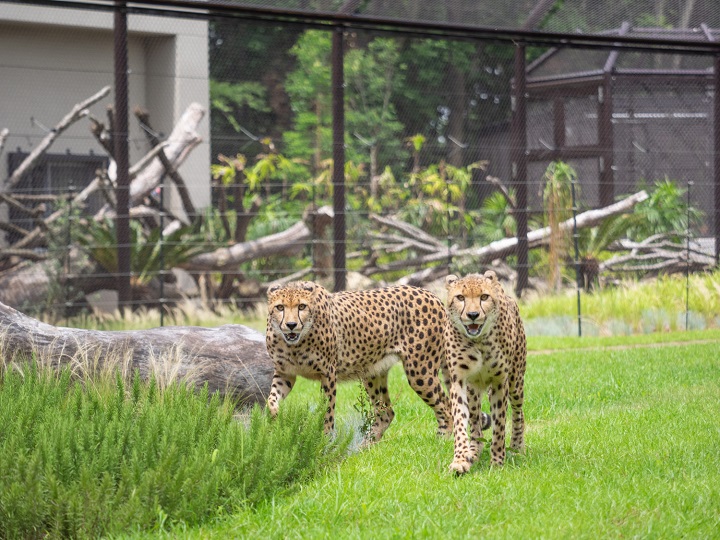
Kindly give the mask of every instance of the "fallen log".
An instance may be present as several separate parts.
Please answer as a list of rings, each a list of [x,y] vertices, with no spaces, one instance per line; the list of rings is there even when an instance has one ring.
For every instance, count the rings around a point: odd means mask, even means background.
[[[363,270],[363,274],[368,275],[414,267],[415,268],[450,259],[463,259],[471,261],[474,265],[486,264],[496,259],[503,258],[516,253],[518,242],[516,237],[502,239],[481,247],[458,249],[457,246],[447,247],[432,254],[397,261]],[[572,230],[575,221],[578,228],[584,228],[596,226],[608,217],[629,212],[637,204],[648,198],[647,191],[641,191],[630,196],[609,206],[584,212],[576,216],[575,220],[569,219],[560,223],[560,230]],[[530,231],[527,236],[529,248],[533,248],[548,243],[550,236],[550,226]],[[412,280],[415,276],[407,276]]]
[[[220,248],[214,251],[198,255],[178,266],[190,272],[216,272],[236,269],[241,263],[262,257],[282,255],[290,256],[303,249],[312,236],[311,230],[306,222],[311,222],[313,218],[326,217],[332,218],[333,214],[332,208],[328,206],[320,207],[314,214],[307,215],[304,221],[300,221],[284,231],[255,240],[239,243],[229,247]]]
[[[33,361],[40,365],[55,368],[68,366],[75,375],[83,377],[96,377],[116,371],[128,379],[137,371],[144,380],[154,377],[159,386],[163,387],[171,383],[191,384],[200,387],[207,384],[209,391],[233,398],[241,405],[263,404],[270,389],[274,366],[266,351],[264,335],[242,325],[226,325],[215,328],[193,327],[165,327],[146,330],[126,331],[103,331],[58,327],[43,323],[0,303],[0,348],[2,356],[2,366],[6,368],[23,361]]]

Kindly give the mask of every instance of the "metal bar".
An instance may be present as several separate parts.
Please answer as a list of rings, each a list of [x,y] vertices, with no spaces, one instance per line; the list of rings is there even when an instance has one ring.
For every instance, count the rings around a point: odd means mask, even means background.
[[[344,98],[343,29],[339,27],[334,29],[332,36],[332,104],[333,126],[333,202],[334,218],[333,222],[334,256],[334,291],[344,290],[346,286],[346,231],[345,208],[345,189],[344,168],[345,160],[344,137]]]
[[[714,174],[714,212],[715,262],[716,266],[720,265],[720,53],[714,57],[713,74],[714,102],[713,135],[714,160],[713,164]],[[718,43],[709,28],[704,23],[701,27],[708,41],[714,43]]]
[[[126,306],[130,306],[132,302],[132,291],[130,286],[131,264],[129,217],[129,155],[128,140],[129,136],[128,119],[128,47],[126,2],[116,0],[114,16],[114,79],[115,83],[114,132],[114,157],[117,167],[116,190],[116,232],[118,267],[117,283],[119,310],[124,315]]]
[[[528,284],[528,203],[527,170],[527,130],[526,83],[526,47],[520,43],[515,49],[514,76],[512,87],[511,149],[512,173],[512,183],[516,190],[517,197],[515,215],[517,226],[518,247],[517,252],[517,274],[516,294],[519,298]]]
[[[571,181],[572,209],[573,217],[573,231],[574,253],[574,263],[576,275],[577,314],[578,328],[578,337],[582,337],[581,297],[581,289],[583,286],[583,279],[580,266],[579,243],[579,235],[577,225],[577,211],[576,190],[575,186],[576,180],[572,176]]]
[[[456,38],[481,39],[515,43],[522,42],[527,45],[551,46],[556,45],[566,47],[571,44],[582,47],[606,49],[628,49],[652,52],[662,51],[683,54],[717,54],[720,49],[720,44],[697,40],[669,39],[601,34],[584,34],[509,28],[486,27],[467,24],[427,21],[410,21],[403,19],[369,16],[360,14],[280,8],[215,1],[183,0],[159,0],[152,3],[132,5],[131,12],[138,13],[206,18],[210,16],[232,17],[283,23],[295,23],[325,28],[338,26],[414,34],[420,36],[432,36],[450,39]],[[33,4],[68,8],[106,10],[113,8],[108,0],[66,1],[60,3],[55,0],[10,0],[16,3]]]
[[[714,224],[715,248],[715,257],[716,265],[720,265],[720,54],[715,58],[714,67],[714,118],[713,125],[714,147]]]
[[[614,50],[610,52],[603,69],[604,73],[609,73],[613,71],[615,67],[619,54],[619,50]],[[622,37],[626,35],[630,29],[630,22],[624,21],[621,25],[619,32],[619,37]]]
[[[566,139],[565,135],[566,131],[565,110],[563,97],[558,97],[553,100],[553,130],[554,146],[556,151],[562,151],[566,143]]]
[[[598,146],[565,146],[564,148],[558,149],[535,149],[527,151],[527,162],[548,161],[561,160],[565,161],[573,159],[598,158],[603,155],[603,149]]]
[[[614,200],[614,182],[613,165],[614,155],[613,146],[614,142],[613,137],[613,126],[612,122],[613,104],[612,94],[613,86],[613,78],[610,72],[605,74],[603,82],[598,88],[598,142],[601,149],[600,166],[599,205],[602,207],[612,204]]]
[[[690,243],[691,239],[690,222],[691,187],[694,183],[691,181],[687,181],[687,200],[686,217],[687,221],[686,240],[686,293],[685,330],[687,331],[689,327],[689,288],[690,265]]]

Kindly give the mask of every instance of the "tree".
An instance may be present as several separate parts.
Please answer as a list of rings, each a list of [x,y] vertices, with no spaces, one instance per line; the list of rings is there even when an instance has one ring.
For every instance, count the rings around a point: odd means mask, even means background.
[[[549,255],[549,280],[551,287],[558,291],[561,287],[561,262],[563,255],[568,252],[568,245],[569,235],[567,230],[562,230],[560,224],[572,215],[572,184],[577,180],[577,174],[571,166],[561,161],[554,161],[547,167],[544,177],[546,182],[543,194],[545,224],[550,228]]]
[[[346,149],[348,161],[356,163],[368,163],[371,183],[387,165],[398,166],[406,157],[406,151],[402,146],[402,124],[398,121],[392,98],[403,86],[403,70],[395,39],[375,38],[366,45],[352,42],[344,59],[346,110]],[[322,163],[332,155],[330,64],[331,40],[328,31],[306,31],[291,50],[297,61],[296,69],[287,76],[286,89],[291,99],[295,116],[294,129],[284,134],[285,151],[288,155],[309,160],[316,175],[322,168]]]

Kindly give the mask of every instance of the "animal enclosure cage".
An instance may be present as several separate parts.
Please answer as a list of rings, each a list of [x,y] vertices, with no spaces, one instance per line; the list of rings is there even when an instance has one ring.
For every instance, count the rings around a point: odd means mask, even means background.
[[[715,256],[718,252],[720,197],[720,83],[720,13],[714,0],[654,0],[571,2],[550,0],[336,1],[328,0],[192,1],[133,2],[36,0],[29,2],[0,1],[0,171],[7,186],[0,207],[5,245],[0,248],[0,280],[8,283],[19,262],[65,261],[77,245],[56,245],[91,228],[99,204],[115,213],[110,237],[119,263],[127,263],[137,243],[127,232],[128,221],[149,238],[148,223],[160,230],[172,221],[203,222],[203,233],[182,242],[163,241],[156,266],[105,268],[97,272],[104,286],[117,280],[121,307],[161,306],[169,294],[140,280],[171,286],[171,252],[206,252],[260,241],[300,229],[303,233],[277,251],[218,267],[182,262],[194,283],[222,282],[208,294],[221,303],[262,303],[265,283],[300,275],[343,289],[350,271],[378,283],[471,271],[491,263],[475,253],[500,237],[517,241],[509,273],[521,293],[529,276],[540,276],[548,264],[528,247],[527,233],[542,226],[543,173],[551,160],[566,160],[579,174],[581,211],[605,206],[624,195],[668,177],[684,189],[692,181],[691,202],[704,212],[700,227],[687,232]],[[154,160],[159,180],[124,208],[112,195],[125,194],[131,168],[161,142],[172,146],[192,204],[186,205],[171,174]],[[51,205],[68,200],[62,186],[81,189],[118,165],[122,186],[104,178],[107,188],[83,209],[74,203],[68,220],[55,220],[54,245],[41,241]],[[85,309],[91,278],[67,273],[65,263],[54,275],[67,289],[42,305],[41,287],[27,285],[35,295],[25,305],[40,310]],[[89,115],[69,128],[21,180],[13,176],[69,109],[102,88],[104,95],[88,107]],[[107,109],[122,104],[149,110],[151,126],[130,112],[124,127],[107,120]],[[427,243],[408,242],[388,225],[394,217],[416,224]],[[514,194],[517,202],[492,215],[483,204],[502,192],[495,180]],[[245,177],[263,160],[268,174],[251,184]],[[108,125],[99,138],[88,132],[86,119]],[[116,141],[129,143],[129,159],[116,154]],[[123,79],[129,84],[125,99],[120,91]],[[278,171],[278,156],[289,158]],[[463,174],[447,175],[450,166]]]
[[[706,56],[552,48],[527,67],[528,126],[527,137],[529,180],[538,182],[550,160],[564,160],[577,169],[584,203],[593,207],[610,205],[616,197],[648,185],[654,180],[668,178],[684,186],[692,182],[691,200],[708,218],[699,234],[713,235],[715,215],[714,201],[715,171],[713,133],[718,120],[714,86],[714,58]],[[611,36],[666,38],[718,42],[720,31],[703,24],[694,29],[637,28],[625,22],[621,27],[603,34]],[[528,190],[535,195],[539,192],[539,187]],[[535,198],[534,207],[542,203]]]

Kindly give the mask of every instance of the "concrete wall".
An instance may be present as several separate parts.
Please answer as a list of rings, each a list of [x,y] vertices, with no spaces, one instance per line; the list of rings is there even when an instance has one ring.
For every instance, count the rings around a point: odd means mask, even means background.
[[[0,129],[8,128],[10,132],[0,163],[0,185],[8,178],[7,153],[19,150],[28,152],[47,134],[39,124],[52,128],[75,104],[92,95],[106,85],[113,85],[113,13],[100,12],[0,2]],[[209,108],[207,25],[206,21],[130,14],[128,18],[129,40],[129,107],[139,105],[149,110],[154,129],[166,137],[189,104],[198,101],[205,109]],[[181,170],[197,208],[210,205],[210,170],[209,119],[207,113],[198,130],[204,142],[190,154]],[[105,154],[89,132],[89,122],[81,120],[55,141],[50,153]],[[132,164],[149,150],[145,136],[132,115],[130,121],[130,157]],[[106,121],[106,106],[115,102],[112,93],[91,108],[93,114]],[[174,194],[169,197],[173,208],[178,208],[179,198]]]

